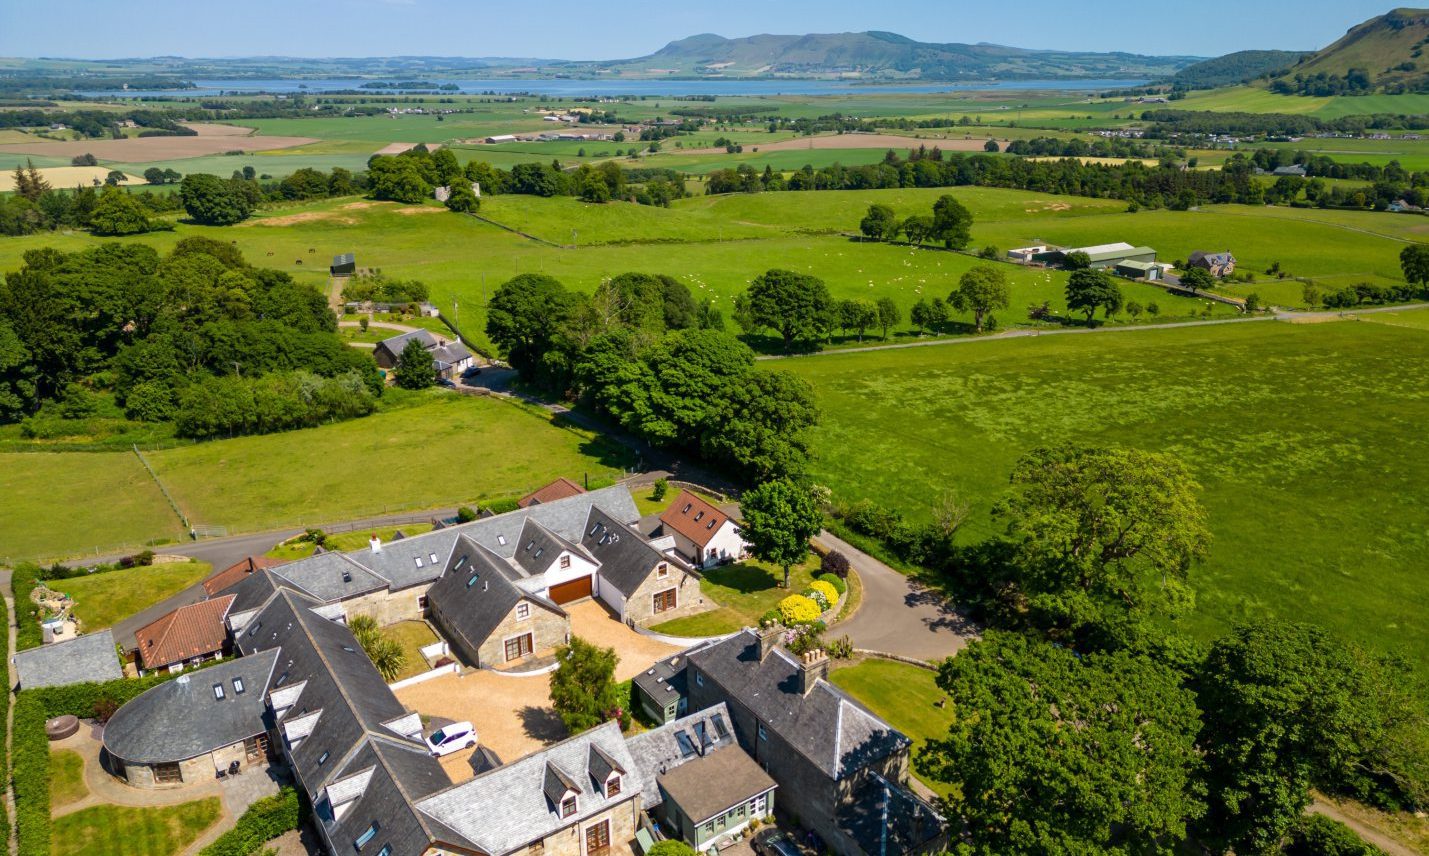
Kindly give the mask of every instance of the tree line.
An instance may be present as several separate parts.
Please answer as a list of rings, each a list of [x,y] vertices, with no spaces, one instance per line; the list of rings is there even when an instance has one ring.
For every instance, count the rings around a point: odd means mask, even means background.
[[[1316,627],[1274,618],[1240,626],[1207,644],[1187,635],[1180,622],[1194,604],[1195,570],[1208,553],[1212,538],[1194,474],[1173,455],[1128,449],[1069,447],[1032,449],[1014,465],[1006,492],[991,511],[995,536],[974,544],[957,538],[970,509],[954,490],[935,499],[926,523],[911,523],[896,511],[865,501],[834,508],[839,524],[906,562],[927,569],[928,581],[958,601],[989,629],[940,667],[937,682],[958,714],[947,735],[929,742],[913,761],[924,774],[953,786],[944,806],[957,836],[954,852],[984,856],[1013,853],[1174,853],[1185,842],[1243,854],[1372,853],[1372,849],[1315,849],[1357,841],[1344,829],[1301,819],[1314,787],[1390,810],[1415,810],[1429,800],[1429,721],[1422,678],[1406,659],[1357,646]]]
[[[27,251],[20,269],[6,273],[0,287],[0,422],[92,416],[101,400],[111,398],[129,419],[153,423],[175,422],[181,436],[203,437],[277,430],[370,413],[382,389],[381,375],[370,356],[349,347],[336,335],[336,321],[322,294],[279,271],[251,267],[230,244],[190,236],[162,258],[151,246],[109,243],[68,255],[50,248]]]
[[[708,300],[697,304],[686,286],[669,276],[629,272],[604,281],[591,296],[569,290],[554,277],[524,273],[501,285],[488,305],[487,335],[524,381],[554,395],[580,401],[652,446],[691,453],[733,477],[750,483],[802,472],[809,456],[805,431],[818,420],[809,385],[789,372],[754,370],[754,351],[724,330],[724,319]]]

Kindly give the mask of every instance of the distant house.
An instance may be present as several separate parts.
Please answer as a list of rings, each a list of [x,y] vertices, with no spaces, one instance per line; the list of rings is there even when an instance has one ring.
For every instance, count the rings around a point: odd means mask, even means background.
[[[1307,170],[1305,166],[1300,164],[1294,164],[1277,167],[1270,173],[1275,176],[1294,176],[1303,177],[1307,176]]]
[[[1420,206],[1414,205],[1403,199],[1397,199],[1389,204],[1385,209],[1392,213],[1422,213],[1425,209]]]
[[[780,786],[780,805],[803,826],[815,832],[833,852],[847,856],[858,854],[939,852],[948,844],[942,816],[906,787],[911,740],[827,680],[828,656],[821,650],[797,657],[780,646],[781,628],[760,632],[751,629],[685,652],[689,706],[692,713],[726,705],[738,743]]]
[[[1187,262],[1188,266],[1205,270],[1215,277],[1223,277],[1234,273],[1236,266],[1236,259],[1229,250],[1222,252],[1212,252],[1196,251],[1191,254]]]
[[[450,199],[451,193],[451,186],[436,186],[433,191],[433,197],[436,201],[444,203]],[[473,192],[477,197],[481,196],[480,184],[477,182],[471,182],[471,188]]]
[[[488,144],[495,144],[508,143],[517,141],[517,137],[515,135],[508,134],[488,136],[483,141]]]
[[[115,680],[123,677],[114,638],[111,632],[106,629],[64,641],[18,652],[13,656],[18,689],[54,686],[64,686],[81,683]]]
[[[179,607],[136,631],[136,663],[141,674],[165,669],[170,672],[178,672],[189,666],[196,666],[206,661],[223,657],[228,649],[228,633],[225,619],[236,597],[230,594]]]
[[[353,253],[347,253],[334,256],[330,268],[330,275],[335,277],[340,276],[351,276],[356,273],[355,256]]]
[[[565,477],[560,477],[554,481],[528,494],[517,501],[517,507],[526,508],[533,505],[551,502],[585,493],[585,489],[579,484]]]
[[[701,852],[747,829],[751,822],[773,816],[776,782],[738,745],[727,706],[720,704],[628,738],[626,743],[643,779],[642,809],[659,822],[662,830],[669,837],[682,839]]]
[[[748,546],[741,536],[738,527],[729,515],[687,490],[683,490],[660,517],[659,535],[673,536],[676,550],[698,568],[707,569],[724,562],[740,560],[747,555]]]
[[[447,341],[424,329],[419,329],[383,340],[374,349],[373,356],[379,367],[388,370],[395,368],[399,361],[402,353],[409,341],[416,339],[432,357],[434,369],[439,377],[448,379],[458,376],[474,364],[474,358],[468,349],[459,341]]]

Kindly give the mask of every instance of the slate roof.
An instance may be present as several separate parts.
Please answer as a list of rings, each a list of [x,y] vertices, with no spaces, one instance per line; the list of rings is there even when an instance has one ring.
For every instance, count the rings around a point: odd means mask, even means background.
[[[291,562],[270,572],[292,583],[300,589],[326,602],[337,601],[388,588],[388,581],[342,553],[330,552],[316,555],[300,561]]]
[[[660,563],[666,563],[685,571],[686,566],[664,554],[649,543],[636,529],[624,525],[598,508],[593,508],[581,541],[582,547],[600,563],[600,575],[602,580],[611,584],[628,597],[642,584]]]
[[[627,738],[627,747],[643,780],[642,799],[644,808],[648,810],[660,804],[664,798],[657,779],[669,771],[700,758],[700,754],[688,755],[675,735],[683,732],[694,747],[705,745],[709,753],[729,747],[743,755],[733,731],[732,720],[724,703],[716,705]],[[708,740],[700,740],[701,732]],[[716,723],[716,716],[723,727]],[[697,733],[696,725],[702,730]]]
[[[145,669],[156,669],[193,658],[222,651],[228,639],[225,617],[236,598],[230,594],[180,607],[137,631],[138,655]]]
[[[420,342],[424,348],[430,352],[438,347],[438,342],[435,336],[427,329],[419,329],[403,333],[380,341],[376,346],[374,350],[386,351],[394,362],[398,359],[409,341],[414,339]]]
[[[776,787],[775,781],[737,745],[695,756],[690,762],[673,768],[659,777],[659,788],[697,825]]]
[[[577,495],[587,492],[581,485],[565,477],[561,477],[523,497],[517,502],[518,507],[523,508],[536,504],[547,503]]]
[[[545,572],[561,552],[566,551],[578,556],[590,558],[581,547],[546,528],[534,519],[528,518],[521,532],[517,548],[512,558],[526,576],[534,576]]]
[[[642,783],[616,722],[609,722],[490,771],[417,802],[417,809],[459,834],[485,853],[500,856],[622,803],[638,798]],[[620,793],[612,799],[604,797],[603,782],[596,783],[589,768],[593,745],[599,748],[625,770]],[[546,795],[546,781],[549,771],[556,770],[579,788],[577,813],[567,818],[559,818],[559,808]]]
[[[236,563],[207,577],[202,584],[208,595],[213,596],[240,582],[257,571],[285,564],[285,560],[262,556],[249,556]]]
[[[840,779],[872,762],[908,747],[909,739],[827,680],[819,679],[806,696],[799,693],[799,663],[785,650],[776,646],[761,661],[759,638],[756,632],[748,628],[732,636],[688,653],[688,662],[740,703],[831,778]]]
[[[682,653],[657,662],[650,668],[634,677],[633,682],[659,705],[664,706],[686,694],[686,669],[685,657]]]
[[[1223,265],[1235,262],[1234,256],[1229,251],[1223,252],[1216,252],[1194,251],[1188,258],[1188,263],[1193,263],[1199,261],[1205,261],[1213,265]]]
[[[235,619],[245,613],[258,609],[267,603],[280,587],[290,587],[301,592],[301,588],[282,577],[276,575],[272,570],[254,573],[226,590],[227,594],[234,596],[235,600],[229,611],[229,619]]]
[[[370,775],[356,800],[347,807],[340,819],[335,818],[329,803],[323,802],[316,807],[315,813],[336,853],[356,852],[355,842],[375,821],[378,826],[377,834],[362,849],[363,853],[378,853],[383,846],[390,846],[393,856],[420,856],[435,839],[461,847],[471,846],[461,836],[431,823],[413,808],[414,801],[451,784],[440,766],[424,751],[404,742],[377,737],[363,742],[350,756],[342,759],[334,769],[333,782],[363,772]]]
[[[866,853],[912,853],[927,850],[928,843],[942,835],[944,820],[934,808],[907,789],[879,777],[869,776],[855,789],[850,798],[839,803],[835,819],[837,827],[855,840]]]
[[[331,266],[336,267],[346,264],[353,264],[355,261],[355,257],[354,253],[343,253],[333,257]]]
[[[106,629],[64,641],[15,653],[13,658],[19,686],[24,689],[49,686],[64,686],[78,683],[110,681],[123,677],[112,633]]]
[[[519,578],[516,570],[489,551],[464,536],[458,541],[442,577],[427,592],[428,601],[444,631],[459,636],[468,650],[475,651],[523,598],[561,615],[566,615],[563,610],[546,599],[526,594],[514,584],[513,578]]]
[[[703,548],[730,518],[721,510],[687,490],[682,490],[680,494],[659,518],[663,526],[670,530],[678,533]]]
[[[249,657],[242,657],[186,674],[152,687],[122,706],[103,728],[103,743],[110,753],[128,763],[145,764],[171,763],[193,758],[264,732],[269,725],[264,692],[280,652],[272,650]],[[223,697],[218,699],[215,685],[222,687]]]

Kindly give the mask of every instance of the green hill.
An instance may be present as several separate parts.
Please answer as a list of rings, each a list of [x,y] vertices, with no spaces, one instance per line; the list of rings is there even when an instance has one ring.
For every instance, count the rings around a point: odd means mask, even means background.
[[[1309,56],[1308,52],[1276,50],[1244,50],[1196,63],[1180,70],[1171,79],[1171,83],[1191,88],[1210,88],[1248,82],[1268,73],[1279,72],[1292,66],[1304,57]]]
[[[760,35],[732,39],[712,34],[702,34],[675,41],[649,56],[597,64],[600,69],[629,74],[669,74],[734,77],[763,76],[819,76],[854,75],[888,79],[905,78],[935,79],[1153,77],[1165,77],[1196,61],[1195,57],[1156,57],[1125,53],[1099,53],[1060,51],[1038,51],[988,44],[938,44],[918,42],[898,34],[883,32],[792,35]]]
[[[1333,95],[1429,91],[1429,57],[1422,55],[1429,44],[1429,9],[1397,9],[1352,27],[1346,35],[1329,46],[1306,57],[1271,82],[1273,91],[1319,96]]]

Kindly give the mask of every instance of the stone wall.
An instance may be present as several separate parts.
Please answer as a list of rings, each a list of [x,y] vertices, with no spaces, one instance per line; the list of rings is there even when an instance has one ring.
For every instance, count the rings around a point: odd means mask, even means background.
[[[425,611],[419,604],[431,587],[431,583],[423,583],[396,590],[382,589],[342,601],[342,605],[348,616],[365,615],[372,617],[381,627],[407,620],[422,620]]]
[[[509,638],[526,633],[532,633],[533,656],[538,657],[549,655],[557,646],[566,644],[570,636],[570,618],[562,613],[556,613],[535,602],[523,601],[528,604],[530,613],[527,619],[517,619],[517,605],[478,647],[475,665],[488,668],[506,664],[505,641]]]
[[[638,815],[637,800],[633,798],[543,838],[544,856],[585,856],[585,833],[588,828],[604,821],[609,821],[611,850],[628,849],[635,836]]]
[[[667,577],[661,579],[653,569],[634,593],[626,599],[624,614],[625,619],[641,626],[662,622],[710,610],[718,606],[703,596],[697,577],[671,564]],[[677,589],[677,605],[675,609],[654,613],[654,594],[671,588]]]
[[[241,770],[265,764],[267,760],[261,757],[251,762],[247,759],[244,744],[240,742],[179,762],[182,782],[157,782],[154,765],[125,763],[123,780],[133,787],[147,789],[174,789],[214,780],[218,769],[226,769],[234,761],[239,761]]]

